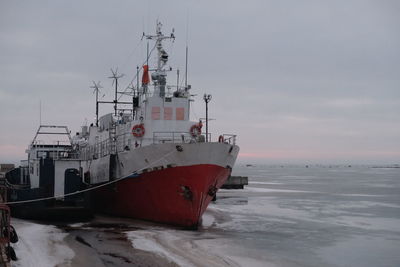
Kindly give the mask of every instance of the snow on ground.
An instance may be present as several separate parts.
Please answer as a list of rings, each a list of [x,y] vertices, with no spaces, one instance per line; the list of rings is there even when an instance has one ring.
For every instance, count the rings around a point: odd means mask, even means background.
[[[201,235],[197,232],[167,229],[138,230],[126,233],[134,248],[154,253],[180,266],[241,266],[228,257],[226,257],[224,251],[222,253],[223,247],[227,245],[223,239],[214,239],[210,236]],[[222,250],[216,250],[217,247],[221,247],[222,244]]]
[[[171,262],[175,263],[180,266],[194,266],[182,256],[176,253],[165,247],[161,244],[160,239],[165,239],[165,233],[158,233],[154,231],[141,230],[137,231],[127,232],[127,236],[131,241],[132,245],[134,248],[150,252],[158,255],[167,259]],[[174,238],[169,241],[174,242],[177,240]]]
[[[67,246],[63,243],[64,238],[68,235],[55,227],[50,225],[42,225],[16,219],[12,218],[12,224],[15,228],[19,237],[19,242],[13,245],[17,255],[18,261],[14,262],[12,266],[19,267],[43,267],[66,266],[70,266],[71,261],[75,255],[72,249]]]
[[[134,248],[154,253],[180,266],[254,266],[252,267],[265,266],[276,266],[261,257],[249,257],[246,254],[247,250],[243,248],[239,242],[232,242],[235,240],[227,236],[216,233],[211,229],[219,226],[218,221],[228,219],[219,217],[224,215],[210,206],[203,216],[203,222],[200,231],[191,231],[177,230],[165,228],[159,228],[131,231],[126,233]]]

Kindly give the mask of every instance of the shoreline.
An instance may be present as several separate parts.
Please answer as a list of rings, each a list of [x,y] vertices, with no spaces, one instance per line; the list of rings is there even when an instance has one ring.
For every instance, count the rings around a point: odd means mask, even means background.
[[[18,261],[11,263],[16,267],[33,267],[37,266],[44,267],[82,267],[93,266],[104,267],[119,266],[123,267],[134,266],[177,267],[177,264],[157,254],[134,248],[131,242],[128,238],[126,232],[138,229],[122,218],[96,218],[89,222],[70,224],[47,224],[34,221],[30,221],[13,218],[12,223],[20,234],[20,242],[15,246],[18,259]]]

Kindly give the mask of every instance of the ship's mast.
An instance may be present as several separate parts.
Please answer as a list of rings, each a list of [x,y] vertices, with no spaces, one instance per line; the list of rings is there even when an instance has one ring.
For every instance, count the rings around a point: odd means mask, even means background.
[[[162,23],[157,21],[156,28],[156,35],[145,35],[146,38],[150,40],[155,40],[156,43],[155,46],[158,52],[157,63],[157,67],[153,73],[152,78],[154,82],[155,88],[155,94],[159,94],[160,97],[164,97],[165,95],[166,78],[167,74],[166,73],[165,66],[168,60],[168,54],[164,49],[162,45],[162,41],[166,39],[170,39],[175,40],[174,29],[172,31],[170,35],[166,36],[162,33],[161,29],[162,27]]]

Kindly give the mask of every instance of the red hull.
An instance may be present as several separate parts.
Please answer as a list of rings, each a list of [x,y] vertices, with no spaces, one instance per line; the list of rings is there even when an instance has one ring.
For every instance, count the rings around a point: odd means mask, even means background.
[[[175,225],[193,228],[197,227],[202,215],[215,194],[217,188],[219,188],[223,185],[230,174],[230,169],[215,165],[203,164],[199,165],[176,167],[140,174],[140,177],[127,178],[107,187],[100,189],[96,194],[96,206],[99,211],[119,216],[134,218]]]

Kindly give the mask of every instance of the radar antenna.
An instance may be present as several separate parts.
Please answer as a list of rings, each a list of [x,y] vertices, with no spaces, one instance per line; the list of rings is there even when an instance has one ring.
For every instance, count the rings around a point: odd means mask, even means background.
[[[100,88],[104,88],[100,85],[100,81],[99,81],[96,83],[95,81],[91,81],[93,82],[93,85],[89,87],[94,89],[93,92],[94,93],[96,94],[96,126],[98,126],[98,115],[99,111],[98,104],[98,97],[100,90]]]
[[[116,84],[115,85],[115,95],[114,104],[115,116],[117,116],[117,110],[118,98],[117,100],[118,94],[118,79],[122,78],[125,75],[123,74],[118,74],[118,68],[114,69],[116,70],[111,69],[112,74],[113,75],[107,78],[113,79],[112,85]]]

